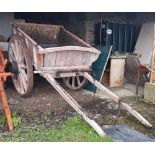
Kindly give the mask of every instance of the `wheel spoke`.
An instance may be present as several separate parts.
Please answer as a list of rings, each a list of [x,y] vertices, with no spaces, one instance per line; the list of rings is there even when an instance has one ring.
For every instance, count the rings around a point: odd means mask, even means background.
[[[69,85],[70,77],[67,77],[66,79],[66,83],[68,83]]]
[[[24,90],[25,92],[23,84],[20,73],[18,76],[19,78],[18,79],[20,84],[20,88],[21,94],[24,94]]]
[[[24,56],[22,50],[22,46],[18,46],[19,50],[18,52],[19,52],[18,57],[18,61],[20,64],[23,60],[24,62]]]
[[[76,77],[78,84],[79,87],[81,84],[79,76]]]
[[[22,91],[21,88],[20,80],[19,79],[19,74],[16,79],[13,79],[13,81],[17,90],[20,92]]]
[[[19,64],[22,64],[24,60],[24,56],[21,56],[19,60]]]
[[[72,86],[74,89],[75,85],[75,77],[72,77]]]
[[[81,88],[83,88],[81,87],[85,84],[86,80],[84,77],[80,76],[75,76],[73,77],[69,77],[63,78],[63,80],[67,87],[73,90],[77,90]]]
[[[18,66],[22,69],[28,69],[28,67],[26,65],[22,64]]]
[[[12,50],[16,60],[17,60],[17,55],[16,50],[13,43],[12,45],[11,43]]]
[[[14,40],[15,44],[16,55],[17,57],[16,58],[18,62],[19,60],[20,55],[19,48],[18,41],[16,40]]]
[[[19,74],[20,82],[21,82],[21,86],[24,90],[25,92],[27,88],[27,84],[24,78],[23,74]]]
[[[26,82],[27,80],[27,75],[24,70],[20,70],[20,72],[25,80]]]
[[[11,48],[10,47],[11,53],[9,50],[9,61],[11,62],[15,61],[15,57],[13,53],[13,49]]]

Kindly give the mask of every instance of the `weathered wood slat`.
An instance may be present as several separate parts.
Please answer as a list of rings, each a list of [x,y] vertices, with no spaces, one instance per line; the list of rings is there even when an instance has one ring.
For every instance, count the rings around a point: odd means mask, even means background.
[[[154,72],[155,68],[154,69],[155,64],[155,25],[153,25],[153,33],[154,31],[153,35],[154,33],[153,38],[153,50],[152,55],[151,68]],[[151,71],[150,82],[154,82],[155,80],[155,73]]]
[[[100,53],[100,51],[94,48],[87,47],[73,46],[63,46],[59,47],[45,48],[44,50],[40,50],[40,52],[38,53],[43,54],[54,52],[64,51],[68,50],[66,51],[70,50],[73,51],[77,51],[90,52],[98,54]]]
[[[48,71],[51,72],[49,71],[61,72],[59,71],[63,72],[67,72],[74,71],[72,72],[81,71],[90,71],[90,66],[73,66],[69,67],[41,67],[39,68],[44,71]]]

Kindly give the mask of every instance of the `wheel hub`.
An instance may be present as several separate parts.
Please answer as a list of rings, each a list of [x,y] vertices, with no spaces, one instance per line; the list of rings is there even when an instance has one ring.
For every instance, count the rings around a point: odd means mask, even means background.
[[[10,64],[12,64],[11,69],[12,74],[13,72],[13,78],[16,79],[17,79],[17,77],[19,73],[19,67],[16,61],[14,61]]]

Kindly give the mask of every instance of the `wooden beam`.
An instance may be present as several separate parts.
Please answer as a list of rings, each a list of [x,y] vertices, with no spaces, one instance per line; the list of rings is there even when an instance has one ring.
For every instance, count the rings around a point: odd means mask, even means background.
[[[70,51],[68,50],[73,51],[78,51],[89,52],[94,53],[99,55],[101,52],[98,50],[92,47],[88,47],[74,46],[60,46],[62,47],[57,47],[45,48],[44,50],[40,50],[39,53],[41,54],[45,54],[55,52]]]
[[[126,103],[122,102],[121,103],[121,107],[125,110],[126,110],[135,117],[143,124],[148,127],[151,128],[152,126],[147,120],[136,111]]]
[[[58,72],[62,72],[62,73],[66,72],[70,72],[73,71],[71,72],[82,71],[90,71],[91,69],[91,67],[89,66],[71,66],[69,67],[40,67],[39,69],[43,71],[50,71],[48,72],[52,71],[53,73],[53,71]]]
[[[90,119],[87,114],[83,111],[80,105],[65,91],[50,74],[40,73],[40,75],[41,75],[51,84],[64,99],[73,107],[71,108],[74,108],[79,115],[81,115],[84,120],[93,128],[94,128],[94,129],[101,137],[105,137],[106,135],[102,129],[95,121]]]
[[[152,57],[151,66],[151,71],[152,69],[150,79],[151,84],[153,82],[155,82],[155,72],[154,74],[155,67],[154,69],[155,63],[155,23],[154,25],[154,29],[153,34],[154,32],[153,38],[154,36],[153,47]]]
[[[86,78],[87,79],[99,89],[105,93],[116,102],[122,105],[120,106],[125,110],[126,110],[132,115],[138,119],[142,124],[148,127],[152,127],[152,125],[142,116],[136,111],[130,107],[127,103],[121,102],[120,103],[120,98],[108,89],[101,84],[96,80],[91,77],[86,71],[84,74],[85,79]]]

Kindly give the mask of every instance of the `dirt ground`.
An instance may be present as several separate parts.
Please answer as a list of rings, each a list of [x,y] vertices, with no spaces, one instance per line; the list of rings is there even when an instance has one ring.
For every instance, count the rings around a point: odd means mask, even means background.
[[[33,114],[40,116],[48,113],[48,117],[46,124],[50,125],[51,127],[56,125],[60,121],[64,120],[69,116],[75,115],[76,113],[72,107],[67,103],[64,100],[56,91],[53,87],[42,78],[38,76],[35,79],[34,87],[32,92],[30,96],[26,98],[22,98],[18,95],[13,86],[10,82],[6,84],[6,89],[5,87],[6,92],[11,108],[11,110],[20,112],[22,117],[22,121],[26,121],[28,122],[35,123],[35,121],[31,122],[31,118],[27,118],[29,113]],[[149,136],[150,137],[155,138],[155,105],[150,105],[152,104],[145,103],[139,99],[134,97],[129,97],[123,99],[126,101],[134,108],[144,116],[154,126],[150,129],[149,129],[140,124],[137,120],[124,111],[119,112],[118,106],[112,101],[98,98],[85,93],[82,91],[73,91],[66,88],[61,81],[59,81],[65,89],[87,112],[91,118],[92,116],[101,126],[106,125],[126,124],[130,127],[135,129]]]

